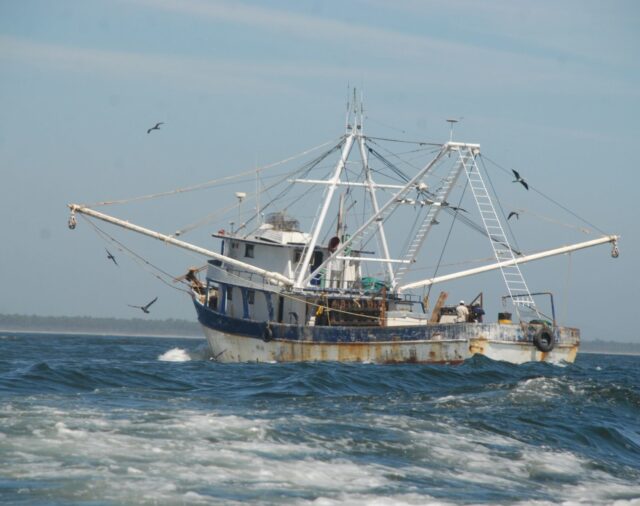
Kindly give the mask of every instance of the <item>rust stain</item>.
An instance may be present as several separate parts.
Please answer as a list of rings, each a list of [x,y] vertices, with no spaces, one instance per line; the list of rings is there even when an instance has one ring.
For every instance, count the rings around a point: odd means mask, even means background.
[[[445,365],[458,365],[462,364],[465,360],[442,360],[438,361],[426,360],[420,360],[413,363],[418,364],[422,364]],[[389,365],[396,364],[407,363],[407,360],[399,360],[401,361],[393,360],[388,360],[380,363]]]
[[[295,340],[276,339],[266,343],[259,339],[230,336],[214,344],[210,340],[210,346],[220,361],[271,361],[284,362],[307,361],[325,361],[383,363],[406,363],[457,364],[476,354],[482,354],[498,360],[503,359],[511,360],[517,363],[529,361],[544,361],[553,362],[562,359],[573,363],[578,352],[579,341],[571,343],[560,341],[554,350],[544,353],[536,349],[531,342],[506,339],[478,332],[475,336],[469,339],[453,339],[449,335],[442,339],[422,341],[399,341],[397,335],[391,335],[389,341],[379,342],[327,343],[315,342],[311,339]]]
[[[469,351],[471,355],[478,354],[486,354],[485,348],[486,350],[487,340],[484,338],[480,338],[478,339],[473,339],[469,340]]]

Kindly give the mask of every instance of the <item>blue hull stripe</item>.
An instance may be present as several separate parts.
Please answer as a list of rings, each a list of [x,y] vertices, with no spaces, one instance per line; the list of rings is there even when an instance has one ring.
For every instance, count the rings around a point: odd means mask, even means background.
[[[266,329],[268,324],[271,331],[269,337],[274,340],[316,342],[321,343],[362,343],[418,341],[430,340],[434,338],[445,340],[458,340],[466,338],[463,328],[469,324],[454,324],[389,327],[355,327],[333,326],[302,326],[283,324],[275,322],[263,322],[245,319],[241,319],[222,314],[194,301],[199,321],[202,325],[211,329],[230,334],[262,339],[269,333]],[[504,330],[504,338],[510,341],[527,339],[522,333],[509,326],[502,326]],[[477,324],[471,324],[482,333],[481,327],[486,327],[488,335],[491,327],[495,332],[496,324]],[[479,333],[473,332],[474,336]]]

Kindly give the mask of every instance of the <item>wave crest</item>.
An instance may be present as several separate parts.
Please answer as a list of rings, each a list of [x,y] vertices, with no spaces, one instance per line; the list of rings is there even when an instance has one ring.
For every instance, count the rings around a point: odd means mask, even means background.
[[[191,357],[188,351],[181,348],[172,348],[161,355],[157,357],[159,361],[176,362],[182,362],[191,361]]]

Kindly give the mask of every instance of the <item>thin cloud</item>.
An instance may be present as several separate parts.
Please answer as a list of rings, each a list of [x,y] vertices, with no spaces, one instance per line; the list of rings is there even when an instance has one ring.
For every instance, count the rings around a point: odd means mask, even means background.
[[[200,59],[177,54],[172,55],[130,51],[114,51],[44,43],[0,35],[0,58],[18,60],[24,63],[78,72],[100,73],[124,79],[145,78],[159,80],[190,90],[209,91],[233,90],[242,92],[269,91],[290,92],[309,79],[325,82],[348,81],[354,75],[366,82],[374,82],[391,89],[401,82],[405,89],[427,86],[436,91],[441,87],[462,93],[485,92],[510,92],[517,87],[519,93],[546,91],[555,94],[602,94],[603,90],[622,95],[636,95],[637,91],[611,74],[594,74],[587,65],[561,63],[556,59],[448,42],[429,37],[398,32],[314,16],[225,1],[207,2],[196,0],[125,0],[149,8],[227,23],[233,23],[274,32],[276,36],[310,41],[310,51],[303,61],[270,61],[229,57]],[[343,47],[349,64],[329,64],[317,61],[318,43],[325,47],[331,43]],[[385,55],[383,63],[378,53]]]
[[[84,73],[100,73],[116,78],[141,78],[179,80],[184,82],[194,80],[203,86],[216,88],[243,87],[252,84],[245,78],[237,75],[249,69],[236,68],[234,73],[229,72],[229,68],[222,63],[194,61],[189,59],[143,53],[103,50],[37,42],[13,37],[0,36],[0,58],[35,66],[42,66],[59,70]]]
[[[547,58],[558,58],[615,67],[627,64],[627,55],[618,54],[619,49],[638,53],[638,33],[633,21],[633,13],[624,2],[604,4],[599,0],[567,0],[563,2],[546,1],[528,2],[515,2],[511,0],[485,0],[481,2],[474,0],[395,0],[391,3],[385,0],[358,0],[363,9],[378,9],[416,18],[441,20],[456,19],[462,38],[467,31],[477,39],[494,40],[497,36],[505,46],[519,47],[522,54],[543,55]]]
[[[190,58],[178,55],[162,55],[146,53],[103,50],[37,42],[25,39],[0,35],[0,60],[11,61],[38,67],[46,67],[62,71],[94,74],[98,73],[118,79],[135,79],[144,78],[154,80],[162,80],[209,91],[222,90],[249,91],[258,89],[262,91],[271,88],[287,91],[287,79],[316,77],[345,76],[345,68],[338,66],[323,66],[303,69],[300,65],[265,62]],[[377,77],[384,77],[382,73]]]
[[[327,45],[335,45],[355,50],[359,48],[366,53],[375,52],[380,55],[405,61],[429,51],[453,56],[466,54],[472,51],[484,51],[474,47],[431,37],[414,35],[321,17],[302,14],[235,2],[218,1],[206,2],[198,0],[129,0],[130,2],[151,8],[208,18],[212,20],[238,24],[262,29],[279,34],[298,37],[305,40],[317,41]]]
[[[406,33],[323,17],[239,2],[188,0],[122,0],[149,8],[224,23],[230,23],[271,33],[276,37],[288,38],[294,43],[308,42],[311,49],[309,59],[297,65],[306,73],[326,76],[323,64],[313,60],[313,54],[318,54],[318,42],[323,48],[337,47],[361,68],[335,66],[329,71],[328,77],[342,75],[343,80],[355,75],[383,81],[400,80],[408,84],[440,81],[449,89],[454,88],[462,90],[470,87],[497,90],[518,86],[523,90],[537,91],[544,88],[562,93],[602,93],[602,89],[617,90],[622,94],[635,93],[631,88],[614,76],[594,75],[586,58],[567,58],[571,53],[580,54],[568,46],[543,48],[540,37],[522,35],[523,44],[506,44],[504,48],[490,47],[422,35]],[[484,31],[491,29],[491,21],[516,36],[516,20],[523,15],[523,8],[511,7],[501,11],[505,3],[501,1],[489,2],[482,8],[474,2],[468,1],[462,5],[469,9],[475,5],[474,15],[486,20]],[[423,2],[400,0],[398,8],[421,10],[425,16],[430,12]],[[455,3],[435,1],[426,5],[447,12],[456,12]],[[538,8],[535,18],[539,19],[543,15]],[[478,21],[478,33],[482,30],[482,21]],[[542,30],[537,23],[535,30]]]

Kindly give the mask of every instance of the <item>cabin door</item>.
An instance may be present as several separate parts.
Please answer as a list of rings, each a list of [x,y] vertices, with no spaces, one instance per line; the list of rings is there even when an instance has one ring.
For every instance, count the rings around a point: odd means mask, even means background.
[[[278,310],[277,319],[278,323],[282,323],[283,319],[284,307],[284,298],[283,296],[279,296],[278,303]]]

